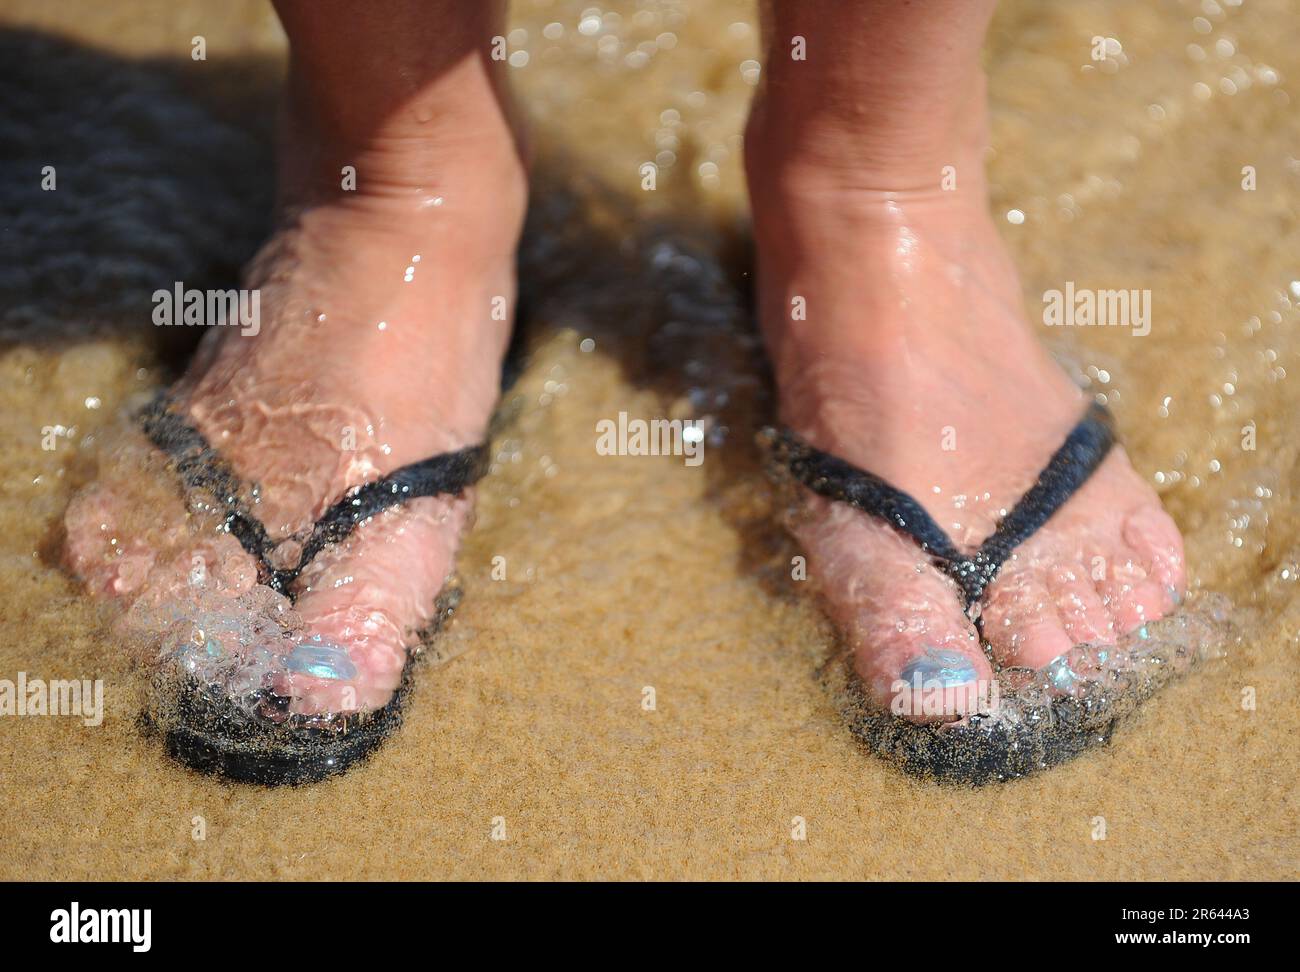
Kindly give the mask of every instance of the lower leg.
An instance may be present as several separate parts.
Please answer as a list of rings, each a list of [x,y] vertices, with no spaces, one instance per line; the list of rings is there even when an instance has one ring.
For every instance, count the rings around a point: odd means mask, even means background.
[[[976,162],[969,175],[978,180],[986,123],[984,80],[978,59],[995,0],[928,0],[911,4],[889,0],[778,2],[764,10],[765,83],[751,115],[747,144],[763,165],[750,171],[765,185],[801,176],[865,190],[928,192],[938,186],[941,167],[961,161]],[[795,57],[795,38],[803,38],[802,57]]]
[[[434,190],[439,180],[457,177],[468,165],[475,147],[485,150],[480,160],[494,177],[507,180],[517,177],[520,132],[514,122],[500,65],[489,57],[493,37],[503,32],[504,0],[380,0],[362,5],[342,0],[275,0],[275,7],[290,39],[290,63],[281,136],[281,201],[368,199],[376,195],[411,194],[413,172],[424,189]],[[357,168],[359,195],[345,196],[340,191],[340,169],[347,164]]]

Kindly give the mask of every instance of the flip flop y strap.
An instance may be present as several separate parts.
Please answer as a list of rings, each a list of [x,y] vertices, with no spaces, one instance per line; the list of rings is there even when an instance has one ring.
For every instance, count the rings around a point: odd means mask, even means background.
[[[403,466],[382,478],[351,489],[325,511],[313,525],[295,564],[276,568],[269,557],[277,545],[259,519],[251,511],[245,498],[250,492],[226,460],[204,438],[167,394],[161,393],[138,414],[143,430],[152,443],[169,457],[187,490],[202,490],[212,496],[223,512],[225,528],[259,562],[259,581],[294,600],[290,585],[322,550],[347,538],[359,525],[379,513],[419,497],[458,494],[479,480],[488,468],[488,447],[484,443]]]
[[[1013,551],[1044,525],[1076,492],[1104,460],[1115,440],[1112,416],[1104,406],[1094,402],[1054,454],[1031,487],[972,555],[965,555],[915,498],[879,477],[808,444],[788,429],[777,432],[774,453],[798,481],[823,497],[848,504],[886,522],[915,541],[960,588],[967,616],[978,618],[977,605]]]

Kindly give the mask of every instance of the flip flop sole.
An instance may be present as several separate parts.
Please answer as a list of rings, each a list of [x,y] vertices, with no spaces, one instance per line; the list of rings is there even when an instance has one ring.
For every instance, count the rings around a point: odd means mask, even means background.
[[[1118,725],[1171,681],[1187,673],[1232,640],[1237,630],[1224,607],[1212,603],[1187,606],[1152,624],[1171,630],[1196,631],[1196,637],[1187,643],[1163,642],[1108,691],[1097,685],[1081,698],[1061,695],[1046,704],[1030,705],[1014,696],[1002,701],[1003,713],[995,717],[974,717],[964,724],[919,723],[886,710],[870,699],[848,656],[843,653],[824,669],[827,687],[835,697],[851,731],[863,745],[910,776],[940,783],[973,786],[1014,780],[1065,763],[1092,748],[1109,744]]]
[[[1109,743],[1118,718],[1112,719],[1096,727],[1084,727],[1079,706],[1064,698],[1050,708],[1050,714],[1035,723],[1012,726],[1000,723],[988,726],[920,724],[878,709],[866,700],[859,685],[854,686],[849,729],[866,747],[908,775],[944,784],[979,786],[1016,779],[1065,763],[1092,747]]]
[[[353,726],[337,731],[295,727],[288,731],[279,731],[279,727],[238,729],[241,721],[259,726],[228,699],[215,699],[197,682],[189,682],[178,704],[178,721],[162,731],[167,755],[193,770],[232,781],[267,786],[296,785],[316,782],[341,774],[373,753],[400,727],[411,681],[409,674],[414,662],[408,662],[402,685],[389,703]]]
[[[393,697],[380,709],[341,718],[323,728],[294,717],[278,723],[251,714],[215,687],[204,685],[186,675],[163,671],[154,679],[152,704],[141,714],[145,729],[161,734],[168,756],[190,769],[234,782],[271,786],[310,784],[338,775],[367,758],[399,729],[414,686],[415,667],[422,662],[425,654],[417,649],[409,653]],[[450,617],[460,599],[459,587],[450,587],[439,597],[436,618],[420,637],[419,646],[428,646]]]

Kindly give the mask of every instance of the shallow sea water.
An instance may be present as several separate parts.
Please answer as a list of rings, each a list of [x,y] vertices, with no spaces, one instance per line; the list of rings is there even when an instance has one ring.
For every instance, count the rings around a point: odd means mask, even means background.
[[[418,683],[406,727],[366,766],[316,788],[274,792],[224,785],[178,769],[135,726],[141,686],[106,634],[109,620],[57,567],[60,516],[110,423],[180,363],[189,336],[149,325],[147,293],[174,280],[226,282],[259,239],[267,201],[267,138],[284,43],[264,3],[7,3],[0,6],[3,173],[0,198],[0,676],[104,678],[107,715],[99,728],[65,718],[0,718],[0,877],[1119,878],[1290,878],[1300,872],[1296,801],[1300,522],[1296,501],[1300,299],[1300,27],[1288,2],[1003,4],[987,48],[994,109],[993,203],[1018,258],[1032,316],[1045,289],[1076,285],[1151,289],[1152,332],[1139,340],[1122,328],[1043,329],[1050,346],[1109,399],[1136,467],[1154,481],[1185,534],[1194,587],[1226,593],[1240,608],[1241,643],[1149,701],[1104,748],[1035,778],[973,792],[914,782],[856,747],[817,672],[835,648],[828,626],[788,580],[788,544],[777,528],[753,433],[770,417],[767,386],[746,310],[746,234],[739,133],[755,74],[756,18],[749,3],[516,3],[510,17],[514,77],[534,124],[540,156],[523,267],[529,350],[459,566],[466,599]],[[597,455],[595,423],[618,415],[711,417],[705,462]],[[56,164],[59,190],[42,194],[31,172]],[[1119,41],[1101,64],[1088,56],[1096,35]],[[641,190],[641,164],[660,163],[656,191]],[[207,37],[208,61],[188,59],[193,35]],[[491,580],[493,557],[506,557],[507,580]],[[793,817],[806,821],[807,840],[791,840]],[[1257,189],[1241,188],[1245,165],[1255,167]],[[490,839],[499,816],[508,839]]]

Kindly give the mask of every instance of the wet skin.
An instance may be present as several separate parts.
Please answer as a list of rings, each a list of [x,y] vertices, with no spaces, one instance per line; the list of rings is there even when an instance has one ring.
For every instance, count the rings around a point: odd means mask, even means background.
[[[787,143],[770,133],[771,116],[751,120],[747,146],[758,255],[761,324],[776,371],[782,420],[814,445],[880,476],[915,497],[966,554],[974,550],[1027,489],[1085,411],[1086,399],[1044,350],[1025,316],[1017,274],[988,211],[982,168],[982,125],[958,134],[949,155],[962,175],[962,191],[943,191],[937,165],[925,173],[897,164],[856,173],[848,163],[789,158]],[[982,602],[983,629],[997,663],[1040,669],[1078,643],[1111,643],[1171,610],[1186,585],[1181,536],[1152,490],[1117,446],[1071,500],[1005,564]],[[833,617],[852,643],[856,669],[879,704],[895,701],[898,681],[919,678],[953,700],[945,718],[960,717],[969,685],[993,679],[992,667],[953,582],[933,566],[914,541],[882,522],[848,507],[812,497],[794,529]],[[859,147],[846,133],[846,152]]]
[[[333,90],[339,59],[367,46],[349,41],[337,58],[318,51],[346,38],[298,38],[294,9],[282,10],[297,47],[282,135],[279,228],[246,270],[243,286],[260,289],[262,318],[257,336],[214,327],[174,392],[190,421],[259,495],[253,511],[279,545],[270,560],[293,564],[312,523],[349,489],[416,461],[483,441],[496,398],[515,294],[514,255],[525,206],[526,175],[519,147],[476,36],[465,38],[461,57],[443,47],[441,62],[416,36],[389,44],[391,80]],[[347,712],[381,707],[392,695],[417,633],[430,622],[472,509],[472,490],[460,496],[421,498],[380,514],[316,558],[292,585],[303,630],[274,682],[296,713]],[[257,587],[256,564],[233,537],[188,511],[179,491],[141,482],[121,455],[68,508],[66,561],[91,591],[172,616],[191,608],[210,627],[248,631],[248,594]],[[342,161],[356,172],[355,189],[341,185]],[[392,24],[372,24],[375,45],[391,33]],[[422,29],[436,30],[426,11],[412,9]],[[402,75],[399,56],[409,56],[420,71]]]

